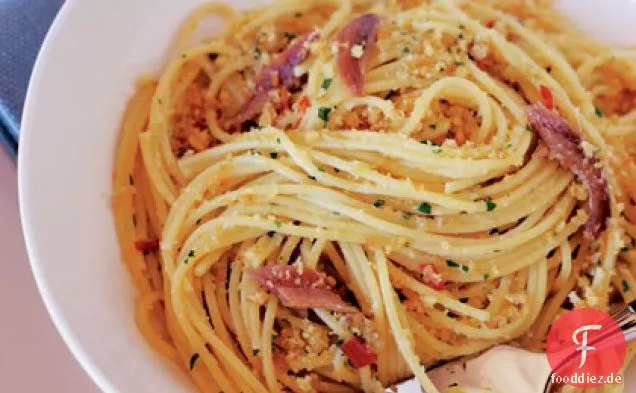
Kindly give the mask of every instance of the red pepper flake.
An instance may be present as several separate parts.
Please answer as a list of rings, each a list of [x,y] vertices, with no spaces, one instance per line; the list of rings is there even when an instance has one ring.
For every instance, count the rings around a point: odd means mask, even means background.
[[[357,369],[362,368],[377,362],[377,355],[373,353],[369,352],[368,348],[356,337],[352,337],[343,343],[340,348],[345,354],[351,363],[353,367]]]
[[[135,247],[138,251],[143,252],[147,252],[156,251],[159,247],[159,240],[157,239],[152,239],[150,240],[139,240],[135,242]]]
[[[483,71],[486,71],[486,65],[483,61],[477,60],[475,63],[478,68]]]
[[[550,110],[554,109],[555,105],[554,104],[554,97],[552,92],[549,87],[543,84],[540,84],[539,89],[540,87],[540,92],[541,98],[545,106]]]
[[[495,27],[496,21],[492,19],[490,20],[488,20],[485,24],[486,27],[491,29]]]
[[[422,274],[422,278],[424,283],[428,286],[436,290],[441,290],[445,288],[445,283],[442,279],[435,265],[431,264],[420,264],[420,270]]]
[[[305,95],[301,98],[301,99],[298,104],[298,116],[292,127],[294,129],[298,128],[308,108],[312,106],[310,99]]]

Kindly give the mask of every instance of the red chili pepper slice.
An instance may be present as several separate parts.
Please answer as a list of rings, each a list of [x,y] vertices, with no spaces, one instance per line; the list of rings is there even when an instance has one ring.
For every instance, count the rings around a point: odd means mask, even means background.
[[[550,110],[554,109],[555,105],[554,102],[554,97],[552,91],[546,85],[542,84],[539,86],[540,90],[540,94],[543,102],[546,107]]]
[[[350,361],[354,368],[358,369],[369,365],[377,362],[377,355],[370,352],[366,346],[356,337],[352,337],[343,343],[340,348],[345,354]]]

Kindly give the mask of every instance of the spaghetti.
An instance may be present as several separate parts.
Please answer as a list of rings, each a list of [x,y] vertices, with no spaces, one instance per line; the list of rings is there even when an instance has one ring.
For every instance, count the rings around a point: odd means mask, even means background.
[[[636,165],[636,50],[612,48],[583,36],[544,1],[446,1],[288,0],[240,13],[224,5],[205,5],[194,11],[179,33],[176,52],[158,79],[143,79],[126,110],[115,165],[113,207],[121,253],[138,289],[137,323],[152,347],[187,371],[202,392],[377,392],[414,375],[427,393],[439,392],[424,372],[426,365],[474,353],[510,340],[528,349],[541,350],[551,322],[572,307],[608,308],[634,299],[636,286]],[[219,14],[229,21],[223,33],[198,43],[191,42],[201,21]],[[604,392],[621,392],[621,386],[606,386]]]

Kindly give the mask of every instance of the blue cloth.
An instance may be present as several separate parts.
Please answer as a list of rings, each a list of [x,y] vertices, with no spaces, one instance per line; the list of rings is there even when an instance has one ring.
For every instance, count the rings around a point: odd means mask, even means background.
[[[15,157],[17,153],[20,123],[24,100],[28,83],[35,60],[43,39],[54,17],[62,4],[64,0],[0,0],[0,143]]]

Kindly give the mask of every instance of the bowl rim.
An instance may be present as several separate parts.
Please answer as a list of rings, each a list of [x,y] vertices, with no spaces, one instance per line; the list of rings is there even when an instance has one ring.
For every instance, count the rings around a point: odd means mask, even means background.
[[[47,311],[58,333],[78,363],[100,390],[106,392],[116,392],[117,390],[112,383],[100,370],[80,342],[70,326],[50,288],[48,280],[41,266],[41,258],[32,236],[35,221],[32,215],[28,201],[30,197],[30,181],[27,175],[28,171],[29,153],[28,147],[33,141],[34,135],[31,124],[37,113],[36,97],[38,96],[40,83],[45,76],[47,65],[51,58],[53,42],[55,42],[67,20],[71,18],[76,5],[81,0],[66,0],[55,17],[45,37],[35,62],[28,86],[22,116],[17,164],[19,213],[21,218],[22,232],[26,247],[29,263],[40,295]]]

